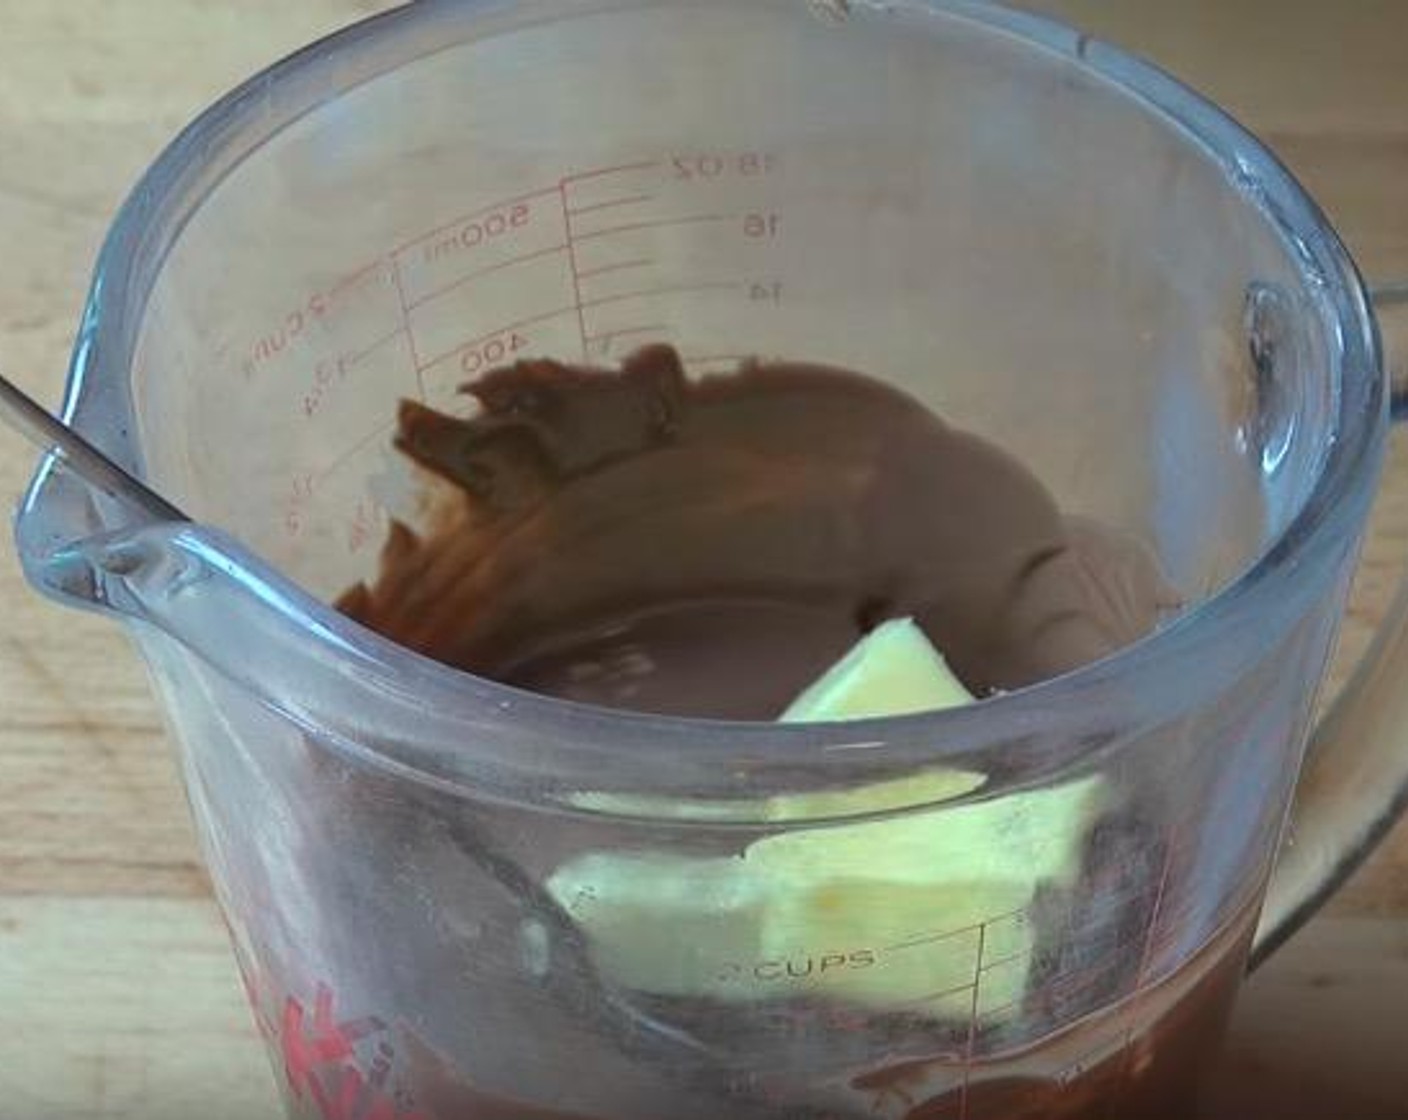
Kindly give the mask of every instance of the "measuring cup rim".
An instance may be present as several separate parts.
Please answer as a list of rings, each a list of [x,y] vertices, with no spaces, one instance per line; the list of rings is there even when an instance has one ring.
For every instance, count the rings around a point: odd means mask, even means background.
[[[1317,479],[1287,527],[1243,574],[1166,627],[1111,657],[1036,686],[960,710],[832,724],[729,723],[611,711],[533,695],[448,668],[367,632],[219,534],[213,536],[247,584],[274,588],[293,616],[318,621],[299,636],[318,658],[356,662],[346,676],[407,710],[435,709],[446,725],[477,730],[455,737],[456,765],[447,769],[438,754],[449,746],[405,741],[362,746],[403,775],[479,789],[484,777],[477,761],[509,751],[495,737],[511,727],[511,741],[535,744],[524,769],[577,775],[607,758],[645,758],[676,745],[702,766],[786,782],[801,766],[824,781],[846,770],[858,756],[909,767],[1034,735],[1029,775],[1079,762],[1112,742],[1099,729],[1140,727],[1190,709],[1266,654],[1279,630],[1294,622],[1295,586],[1321,590],[1365,518],[1383,452],[1388,402],[1377,335],[1366,290],[1350,256],[1316,204],[1269,150],[1218,107],[1147,62],[1046,18],[969,0],[908,0],[874,7],[878,18],[953,16],[1083,68],[1203,151],[1289,246],[1334,343],[1335,421]],[[64,414],[75,426],[141,473],[138,448],[113,446],[138,430],[131,417],[130,370],[137,330],[151,287],[184,224],[226,176],[286,126],[337,95],[454,43],[435,34],[450,24],[478,27],[482,15],[522,9],[510,28],[544,21],[547,6],[474,0],[466,3],[422,3],[382,13],[304,48],[247,81],[208,109],[178,136],[138,183],[113,225],[101,253],[70,372]],[[589,0],[554,13],[563,19],[608,9],[657,6],[658,0]],[[1047,730],[1069,738],[1069,750],[1051,756]],[[219,659],[190,635],[178,635],[209,660]],[[872,5],[852,3],[853,19]],[[362,53],[375,44],[377,60]]]

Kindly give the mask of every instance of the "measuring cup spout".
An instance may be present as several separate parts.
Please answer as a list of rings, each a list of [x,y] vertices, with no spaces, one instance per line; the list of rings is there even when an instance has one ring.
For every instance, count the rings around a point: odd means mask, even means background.
[[[25,576],[34,586],[64,605],[131,615],[143,615],[141,603],[155,587],[171,577],[163,538],[176,528],[189,527],[188,522],[154,520],[151,514],[116,499],[105,502],[92,486],[69,469],[61,455],[55,451],[43,462],[21,505],[13,531]]]
[[[173,508],[170,516],[101,491],[71,469],[57,451],[43,461],[15,519],[15,536],[23,569],[29,582],[58,603],[144,623],[248,686],[267,693],[270,683],[262,668],[272,652],[298,645],[288,637],[304,632],[288,623],[298,612],[289,588],[275,589],[281,577],[266,568],[236,540],[213,528],[192,523]]]
[[[369,657],[336,635],[318,604],[224,532],[185,520],[154,520],[111,509],[53,455],[40,468],[16,518],[15,533],[22,566],[30,583],[63,605],[107,613],[124,621],[142,622],[145,634],[159,633],[167,650],[177,648],[301,725],[333,728],[343,704],[332,701],[368,666]]]

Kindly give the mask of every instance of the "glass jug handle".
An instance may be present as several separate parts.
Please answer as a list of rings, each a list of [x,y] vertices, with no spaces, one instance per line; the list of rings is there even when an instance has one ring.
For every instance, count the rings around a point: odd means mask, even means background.
[[[1405,577],[1371,647],[1313,733],[1297,790],[1286,840],[1266,898],[1252,956],[1253,969],[1291,936],[1313,913],[1356,870],[1408,805],[1408,581]],[[1392,413],[1395,421],[1408,420],[1408,282],[1378,287],[1373,293],[1392,389]]]

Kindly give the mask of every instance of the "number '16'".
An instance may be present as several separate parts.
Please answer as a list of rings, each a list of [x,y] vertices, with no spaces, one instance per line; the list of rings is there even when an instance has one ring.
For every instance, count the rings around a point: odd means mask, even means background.
[[[776,238],[780,230],[781,218],[778,213],[753,213],[747,215],[744,220],[744,233],[746,237],[754,239]]]

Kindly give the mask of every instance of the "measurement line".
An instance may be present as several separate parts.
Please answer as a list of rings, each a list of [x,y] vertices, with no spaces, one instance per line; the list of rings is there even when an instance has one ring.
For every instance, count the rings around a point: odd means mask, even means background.
[[[1021,1007],[1023,1002],[1021,999],[1015,999],[1004,1004],[984,1010],[981,1015],[984,1020],[991,1021],[1005,1014]]]
[[[687,356],[681,359],[685,365],[697,365],[717,363],[739,363],[756,359],[756,354],[722,354]]]
[[[333,285],[327,290],[327,301],[331,303],[346,292],[346,290],[357,285],[368,274],[378,270],[384,264],[382,257],[335,281]]]
[[[1108,980],[1109,972],[1108,967],[1096,966],[1061,973],[1047,979],[1043,985],[1043,989],[1067,999],[1086,991],[1104,981]]]
[[[501,262],[476,270],[427,293],[409,304],[409,308],[413,310],[436,298],[475,280],[510,267],[555,254],[561,253],[569,247],[563,242],[545,249],[523,254]]]
[[[382,336],[361,350],[349,353],[344,356],[344,366],[351,367],[357,365],[371,354],[393,340],[406,331],[407,327],[403,325]]]
[[[1147,980],[1148,972],[1152,964],[1153,950],[1171,873],[1174,851],[1174,845],[1171,838],[1167,843],[1167,848],[1151,913],[1149,928],[1139,970],[1139,987]]]
[[[1175,837],[1179,830],[1175,827],[1166,840],[1166,851],[1149,919],[1149,924],[1133,989],[1128,998],[1128,1007],[1124,1032],[1124,1060],[1121,1077],[1128,1080],[1133,1074],[1134,1050],[1133,1046],[1140,991],[1146,986],[1153,961],[1153,953],[1176,848]]]
[[[970,982],[965,982],[946,989],[935,991],[918,997],[908,998],[891,1006],[899,1008],[916,1007],[969,992],[973,986]]]
[[[571,174],[564,177],[563,183],[575,182],[633,171],[652,169],[661,166],[661,161],[653,160],[598,168]]]
[[[399,259],[393,257],[391,262],[393,279],[410,356],[415,373],[415,378],[422,403],[427,399],[427,395],[422,366],[410,321],[410,311],[406,298]]]
[[[571,210],[569,205],[567,189],[567,179],[559,181],[559,195],[561,203],[568,263],[581,344],[581,359],[586,362],[588,355],[588,333],[582,296],[581,280],[574,241]]]
[[[669,324],[654,324],[645,326],[624,328],[601,332],[588,337],[588,342],[595,343],[610,341],[620,338],[653,333],[668,333],[671,328]]]
[[[575,217],[603,210],[617,208],[652,201],[655,196],[648,194],[641,194],[632,196],[611,200],[571,209],[570,214]]]
[[[583,309],[590,309],[613,303],[654,296],[714,290],[735,290],[744,286],[738,282],[708,282],[699,284],[681,285],[662,285],[600,298],[583,303],[579,301],[579,306]]]
[[[730,214],[708,214],[625,224],[581,234],[576,237],[577,242],[592,240],[632,231],[714,222],[720,222],[737,220],[738,215]]]
[[[884,952],[894,952],[938,943],[965,935],[981,931],[987,923],[976,923],[968,926],[921,935],[889,946],[884,947]]]
[[[606,274],[652,265],[656,262],[650,258],[640,258],[633,260],[615,263],[580,272],[580,279],[584,280]]]
[[[991,961],[984,965],[984,974],[989,973],[997,969],[1022,959],[1030,955],[1030,951],[1020,951],[995,960]]]
[[[366,436],[361,438],[323,467],[318,470],[314,476],[316,482],[320,484],[325,481],[334,473],[349,462],[370,444],[386,434],[390,430],[396,427],[397,421],[393,420],[379,424],[376,429]]]
[[[551,311],[499,326],[495,329],[477,337],[465,341],[431,359],[423,368],[427,371],[454,356],[503,334],[560,316],[574,312],[577,306],[570,304]]]
[[[979,934],[972,991],[972,998],[963,1072],[963,1081],[960,1096],[959,1120],[967,1120],[969,1104],[969,1094],[976,1048],[979,999],[983,970],[983,959],[986,942],[987,922],[979,926]]]
[[[548,187],[492,203],[468,212],[405,241],[389,251],[393,260],[414,247],[443,233],[448,230],[486,214],[555,193],[556,188]]]

